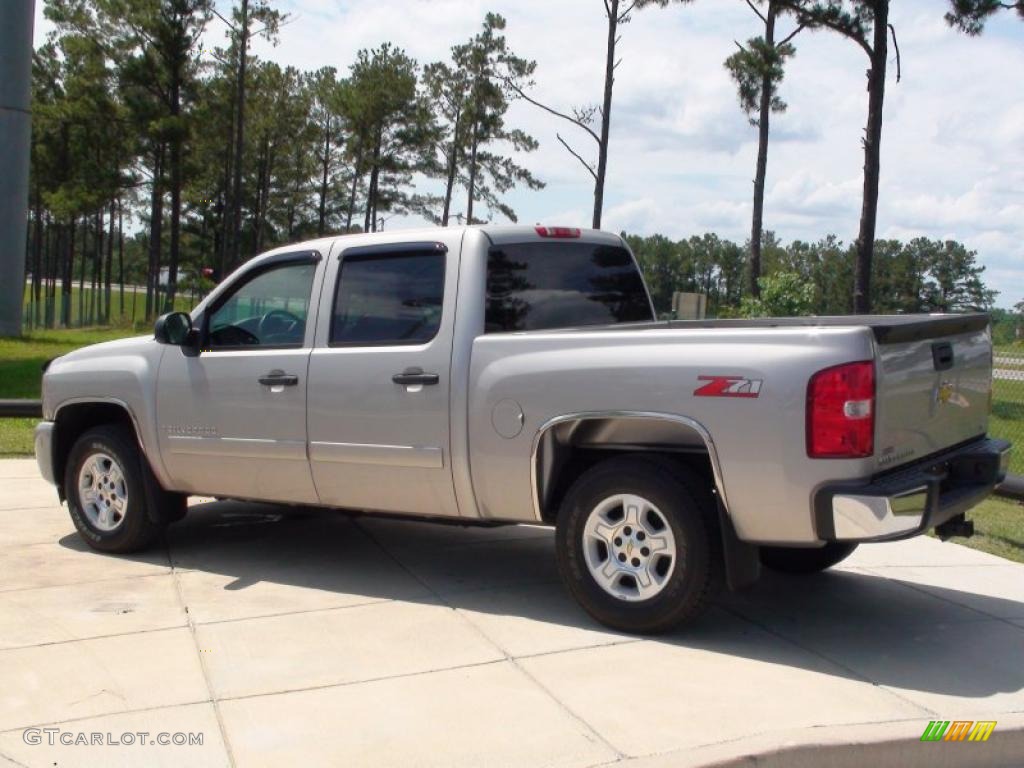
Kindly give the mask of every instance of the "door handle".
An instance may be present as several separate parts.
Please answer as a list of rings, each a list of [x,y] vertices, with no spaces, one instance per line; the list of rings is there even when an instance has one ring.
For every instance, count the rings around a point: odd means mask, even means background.
[[[270,386],[294,386],[298,384],[298,375],[288,374],[280,370],[272,370],[266,375],[259,377],[258,381],[261,385]]]
[[[406,386],[423,385],[436,385],[439,381],[439,375],[435,373],[424,373],[421,368],[416,367],[414,368],[408,368],[401,373],[391,376],[394,383]]]

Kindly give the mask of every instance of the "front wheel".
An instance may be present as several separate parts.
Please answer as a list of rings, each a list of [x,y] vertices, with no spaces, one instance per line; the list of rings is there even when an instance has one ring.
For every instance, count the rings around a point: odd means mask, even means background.
[[[568,491],[558,516],[556,536],[559,571],[572,594],[592,617],[611,628],[638,633],[660,633],[698,616],[705,607],[714,584],[720,557],[715,541],[714,500],[699,477],[684,467],[652,458],[623,457],[606,460],[586,471]]]
[[[64,480],[69,512],[76,529],[87,544],[95,550],[113,553],[129,553],[145,548],[157,538],[162,528],[151,520],[148,511],[140,453],[133,435],[127,428],[116,425],[104,425],[87,430],[73,445],[67,461]]]
[[[761,547],[760,552],[761,564],[767,568],[779,572],[797,574],[804,574],[820,572],[837,564],[849,556],[857,547],[857,543],[830,542],[819,548]]]

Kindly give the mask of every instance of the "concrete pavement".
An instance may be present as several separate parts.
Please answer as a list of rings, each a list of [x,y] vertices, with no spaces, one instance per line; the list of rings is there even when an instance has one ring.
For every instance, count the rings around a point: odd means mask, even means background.
[[[611,632],[590,621],[558,584],[550,531],[537,528],[461,528],[264,505],[197,500],[187,519],[168,531],[166,546],[136,557],[110,557],[88,551],[29,459],[0,463],[0,766],[279,766],[502,766],[875,765],[1018,765],[1024,759],[1024,566],[932,538],[863,547],[835,572],[800,579],[769,575],[747,593],[723,596],[699,624],[664,637],[643,639]],[[932,719],[999,721],[989,743],[919,743],[921,732]],[[110,744],[138,732],[203,734],[203,745]],[[25,728],[56,728],[56,745],[26,743]],[[101,743],[61,745],[61,732],[68,741],[101,733]]]

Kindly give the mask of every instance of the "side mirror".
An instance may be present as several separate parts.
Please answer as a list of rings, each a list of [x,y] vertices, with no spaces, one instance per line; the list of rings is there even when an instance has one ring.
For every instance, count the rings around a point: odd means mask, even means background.
[[[191,340],[193,328],[190,315],[183,312],[172,312],[160,316],[156,321],[154,329],[154,338],[160,343],[178,346],[184,346]]]

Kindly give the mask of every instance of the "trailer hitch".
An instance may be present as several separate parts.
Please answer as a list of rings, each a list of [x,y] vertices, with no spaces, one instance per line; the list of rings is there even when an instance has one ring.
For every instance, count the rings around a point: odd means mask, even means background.
[[[964,514],[960,514],[941,524],[935,527],[935,532],[943,542],[953,537],[961,537],[968,538],[974,536],[974,522],[966,519]]]

